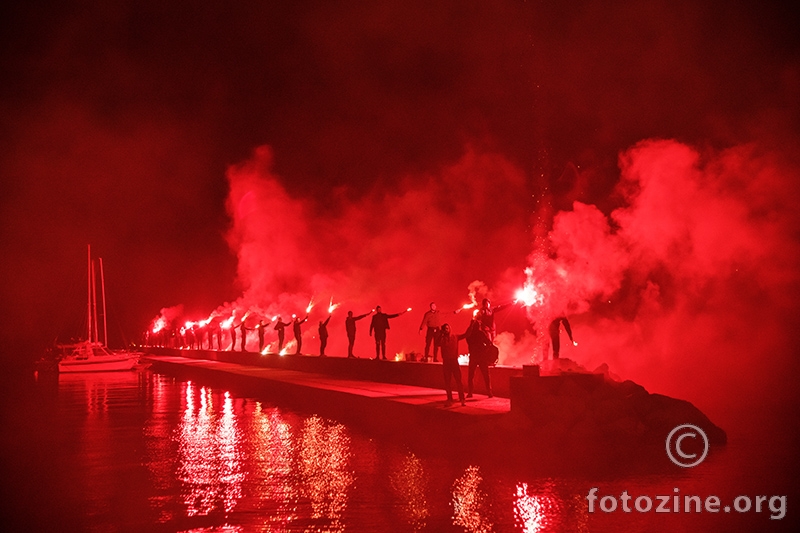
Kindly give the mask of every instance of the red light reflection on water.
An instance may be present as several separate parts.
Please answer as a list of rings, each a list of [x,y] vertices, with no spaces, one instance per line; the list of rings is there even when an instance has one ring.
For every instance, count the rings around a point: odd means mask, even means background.
[[[455,480],[452,489],[453,524],[464,528],[471,533],[487,533],[493,531],[493,525],[488,516],[487,496],[480,486],[483,480],[478,466],[469,466],[463,475]]]
[[[514,513],[516,522],[522,526],[522,530],[526,533],[537,533],[547,526],[548,520],[545,511],[545,506],[541,497],[528,494],[528,487],[527,483],[519,483],[516,488],[514,504]]]
[[[427,519],[430,514],[426,497],[428,487],[426,474],[421,461],[416,455],[410,453],[404,457],[400,466],[390,473],[390,486],[400,502],[400,511],[406,521],[411,527],[414,532],[425,528]]]
[[[257,402],[253,414],[254,426],[253,437],[252,464],[254,477],[264,481],[256,490],[262,502],[261,506],[270,510],[264,525],[267,531],[282,531],[308,516],[320,523],[307,526],[306,531],[340,532],[345,529],[342,517],[347,505],[348,493],[354,479],[350,466],[350,439],[343,425],[327,422],[317,416],[312,416],[305,420],[301,432],[293,432],[293,426],[285,420],[278,409],[266,410]],[[304,504],[310,504],[310,514]]]
[[[313,416],[305,421],[301,441],[300,460],[300,470],[304,483],[304,491],[312,504],[312,519],[325,518],[331,521],[325,531],[344,531],[344,524],[339,522],[347,504],[347,491],[353,481],[353,473],[349,470],[350,442],[343,425],[337,424],[327,424],[317,416]]]
[[[244,478],[241,466],[243,454],[239,448],[240,438],[230,395],[226,391],[220,415],[215,411],[214,400],[211,390],[203,387],[199,391],[199,409],[196,405],[194,384],[187,383],[185,389],[185,406],[184,415],[177,432],[179,465],[178,478],[184,487],[183,502],[186,506],[186,516],[207,515],[219,506],[226,512],[231,511],[242,496],[241,484]]]
[[[265,525],[268,531],[272,531],[271,525],[281,530],[299,518],[297,510],[301,494],[294,473],[293,458],[295,454],[295,444],[289,423],[285,421],[277,409],[264,410],[261,403],[257,402],[252,416],[253,420],[252,440],[253,438],[252,462],[255,478],[262,481],[256,489],[267,507],[267,502],[273,502],[268,507],[270,512]]]

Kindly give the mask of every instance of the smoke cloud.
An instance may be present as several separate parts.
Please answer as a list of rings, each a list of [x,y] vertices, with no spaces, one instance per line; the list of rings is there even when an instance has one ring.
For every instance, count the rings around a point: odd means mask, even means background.
[[[613,373],[641,383],[651,390],[689,399],[724,416],[733,391],[745,392],[751,403],[787,401],[793,394],[783,378],[795,365],[790,355],[792,312],[798,285],[797,217],[791,206],[798,199],[790,185],[798,170],[776,154],[748,145],[704,153],[673,140],[646,140],[619,155],[620,179],[615,193],[620,206],[605,215],[598,206],[574,201],[571,210],[557,212],[543,240],[534,236],[530,186],[523,172],[500,155],[467,149],[459,161],[434,173],[399,180],[391,192],[366,191],[358,201],[332,197],[328,206],[289,195],[274,172],[274,154],[268,146],[258,147],[251,159],[228,169],[229,244],[239,256],[238,276],[242,297],[222,305],[211,315],[240,317],[250,310],[251,321],[295,314],[303,316],[310,301],[315,303],[304,329],[304,351],[316,354],[316,323],[328,317],[328,303],[339,304],[328,327],[331,334],[328,354],[345,354],[344,316],[349,309],[360,315],[379,305],[390,314],[412,307],[412,312],[393,320],[388,342],[390,353],[422,352],[424,342],[418,331],[422,314],[434,300],[457,332],[466,328],[472,311],[452,312],[485,296],[497,303],[510,303],[523,283],[535,288],[542,299],[528,307],[513,306],[497,314],[502,365],[539,362],[549,357],[547,325],[554,316],[567,314],[580,345],[563,349],[561,354],[592,370],[606,363]],[[360,323],[356,351],[361,357],[373,354],[367,319]]]
[[[741,395],[750,406],[786,404],[795,394],[784,377],[797,367],[791,336],[797,323],[793,311],[798,293],[798,216],[792,205],[796,205],[798,169],[788,160],[751,144],[717,152],[702,153],[676,141],[650,140],[639,143],[619,156],[621,174],[617,192],[625,204],[605,217],[597,207],[576,202],[571,211],[557,213],[548,239],[553,251],[548,258],[532,254],[530,281],[549,290],[546,316],[568,308],[580,347],[565,353],[590,369],[607,362],[613,372],[656,391],[694,400],[732,417],[743,402],[731,402],[731,395]]]
[[[314,304],[304,327],[304,351],[316,352],[316,324],[328,317],[328,304],[339,304],[328,327],[331,332],[329,354],[345,354],[344,318],[349,310],[362,315],[379,305],[389,314],[412,308],[411,312],[392,321],[388,350],[393,353],[421,352],[418,330],[421,318],[431,302],[436,302],[455,330],[465,330],[471,313],[453,313],[474,299],[495,296],[492,289],[475,278],[493,279],[498,287],[522,282],[522,266],[529,251],[529,186],[522,171],[501,156],[468,149],[459,160],[435,173],[398,180],[391,192],[363,191],[359,201],[332,198],[325,207],[308,198],[291,198],[274,172],[274,154],[269,146],[256,149],[252,158],[227,170],[230,193],[226,204],[232,223],[227,239],[238,257],[238,282],[243,289],[240,299],[222,305],[210,314],[224,318],[234,312],[239,318],[248,311],[253,326],[261,318],[268,322],[279,315],[285,320],[294,313],[302,318],[309,303]],[[367,334],[368,320],[359,324],[358,352],[362,357],[374,353]],[[497,298],[512,298],[510,291],[497,291]]]

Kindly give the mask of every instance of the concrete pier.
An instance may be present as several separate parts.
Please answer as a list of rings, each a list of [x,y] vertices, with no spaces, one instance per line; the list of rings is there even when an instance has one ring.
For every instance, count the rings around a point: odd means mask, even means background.
[[[398,441],[405,441],[429,449],[440,445],[443,439],[451,439],[455,442],[476,442],[479,435],[481,444],[493,443],[495,436],[505,433],[515,425],[509,398],[493,397],[477,393],[462,407],[454,390],[454,404],[445,407],[446,395],[444,389],[402,384],[336,377],[322,373],[244,364],[224,361],[168,355],[158,355],[150,353],[143,358],[157,372],[233,390],[239,394],[278,403],[299,411],[313,413],[354,423],[372,433],[384,435]],[[337,358],[346,365],[397,366],[393,363]],[[441,365],[429,365],[431,370],[437,370],[441,382]]]
[[[157,371],[205,381],[256,397],[265,397],[283,405],[365,425],[369,430],[434,446],[443,438],[480,442],[489,447],[513,442],[524,451],[534,443],[539,451],[550,445],[557,456],[567,448],[584,455],[586,443],[605,443],[604,449],[633,450],[646,446],[663,450],[664,437],[679,424],[691,423],[704,428],[712,444],[725,444],[726,434],[689,402],[650,393],[632,381],[616,382],[602,375],[568,371],[542,376],[537,366],[519,367],[491,367],[490,372],[494,397],[489,399],[481,374],[476,372],[474,396],[462,407],[454,390],[454,403],[446,407],[441,364],[399,361],[240,352],[150,348],[146,357]],[[467,367],[462,366],[462,382],[467,392]]]
[[[369,358],[353,358],[330,356],[322,357],[311,355],[279,355],[274,353],[262,354],[252,352],[197,350],[185,350],[151,347],[146,349],[147,353],[154,355],[177,356],[189,359],[225,362],[264,368],[270,368],[320,374],[341,379],[408,385],[443,391],[443,377],[441,363],[382,360],[376,360]],[[523,375],[521,367],[501,366],[490,367],[490,376],[494,396],[510,399],[512,377]],[[482,394],[486,392],[482,377],[478,371],[475,378],[475,393]],[[467,366],[461,366],[462,380],[466,391],[468,372]]]

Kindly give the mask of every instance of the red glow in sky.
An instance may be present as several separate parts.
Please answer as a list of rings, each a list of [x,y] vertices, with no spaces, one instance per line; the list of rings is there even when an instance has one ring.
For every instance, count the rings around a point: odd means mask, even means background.
[[[39,7],[25,3],[3,7],[0,54],[4,192],[0,202],[4,258],[0,298],[12,311],[2,330],[9,361],[28,362],[46,345],[82,331],[82,251],[89,242],[105,260],[111,344],[135,341],[159,314],[171,320],[227,319],[233,309],[261,316],[301,314],[312,297],[341,303],[330,324],[330,353],[341,352],[343,315],[382,306],[387,312],[415,309],[392,323],[389,352],[421,348],[415,331],[422,311],[434,300],[442,310],[458,310],[471,295],[512,301],[530,266],[553,293],[548,306],[565,308],[572,315],[582,364],[602,363],[664,392],[717,404],[742,387],[757,398],[768,390],[784,403],[791,392],[782,376],[796,374],[790,331],[796,331],[798,127],[799,67],[795,11],[780,4],[642,0],[610,6],[607,2],[423,2],[316,5],[252,2],[192,9],[170,3],[114,1]],[[499,328],[513,331],[500,339],[508,351],[531,352],[530,316],[508,314]],[[316,305],[304,331],[312,333],[326,309]],[[371,352],[368,337],[359,336],[356,351]],[[454,318],[458,330],[469,317],[463,312]]]

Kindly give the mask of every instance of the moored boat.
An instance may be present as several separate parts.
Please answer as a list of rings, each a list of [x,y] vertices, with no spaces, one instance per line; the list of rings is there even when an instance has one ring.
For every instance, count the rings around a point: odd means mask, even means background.
[[[89,246],[88,251],[88,294],[87,317],[87,340],[72,344],[58,345],[58,372],[63,373],[117,371],[131,370],[136,366],[139,360],[140,352],[125,350],[110,350],[106,345],[107,340],[105,290],[102,259],[99,259],[100,279],[103,327],[103,343],[100,339],[100,325],[98,320],[97,287],[94,264],[91,257],[91,250]]]
[[[60,359],[58,363],[59,372],[63,373],[132,370],[139,361],[140,352],[122,351],[111,352],[107,347],[100,343],[86,341],[72,345],[64,345],[65,354]]]

